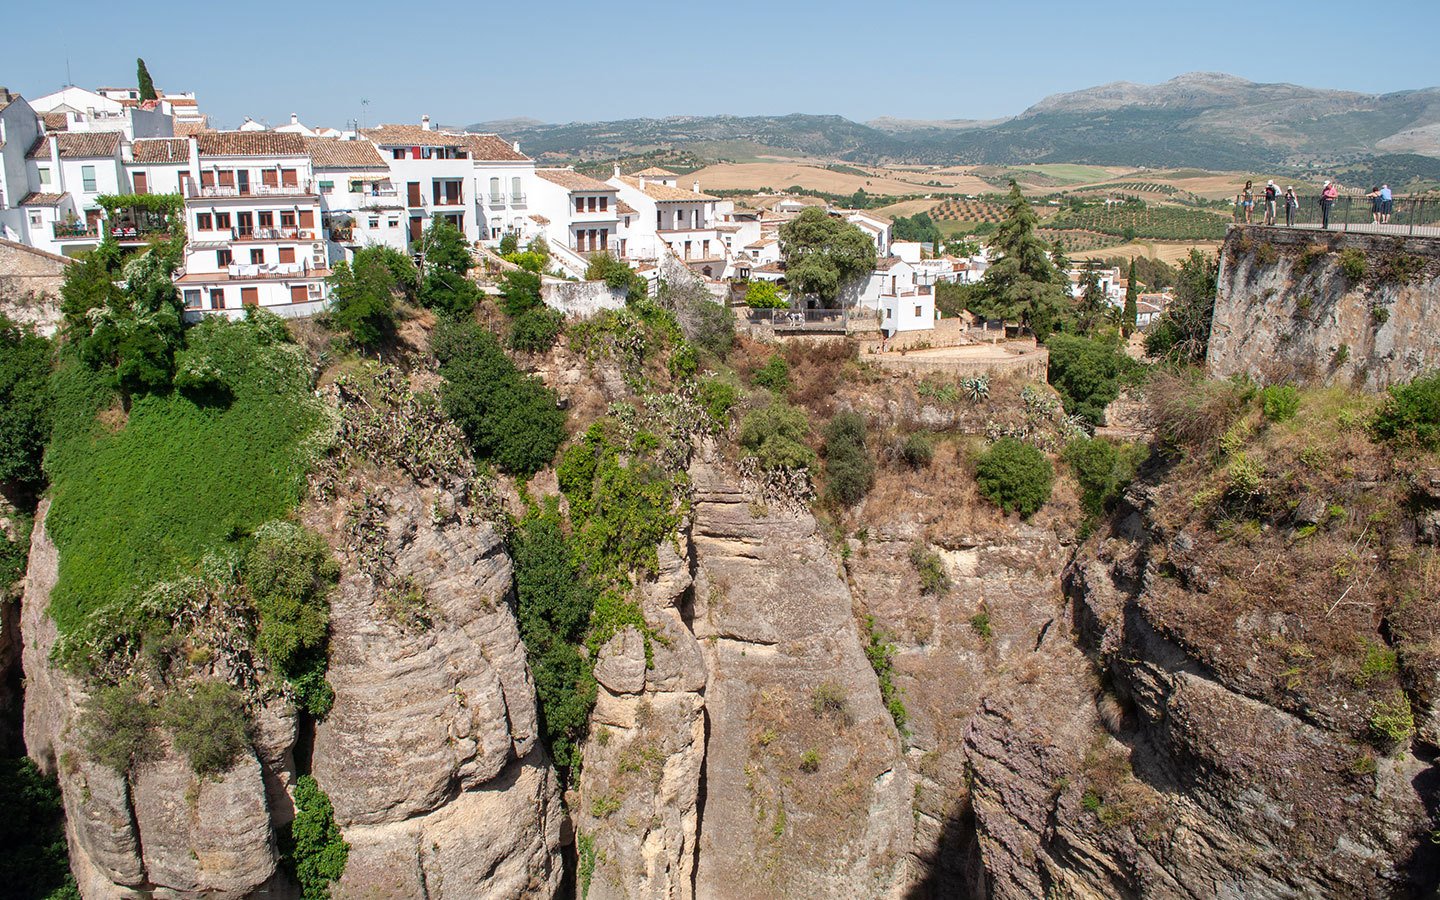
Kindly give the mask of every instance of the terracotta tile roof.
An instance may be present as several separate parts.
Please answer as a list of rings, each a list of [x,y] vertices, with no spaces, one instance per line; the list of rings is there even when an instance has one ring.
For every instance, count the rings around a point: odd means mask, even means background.
[[[60,157],[72,159],[99,158],[116,155],[123,136],[121,132],[61,132],[56,135]],[[43,136],[31,149],[27,155],[28,159],[44,159],[49,157],[48,142]]]
[[[388,167],[374,145],[368,141],[356,140],[341,140],[330,138],[305,138],[304,142],[315,168],[372,169],[384,169],[388,171]]]
[[[752,269],[752,273],[784,274],[784,268],[782,263],[775,261]]]
[[[536,168],[536,176],[571,191],[604,192],[613,192],[618,190],[613,186],[570,169],[554,169]]]
[[[617,199],[616,206],[617,213],[628,215],[634,215],[638,214],[638,211],[622,200]]]
[[[636,176],[674,178],[678,177],[677,173],[658,167],[652,166],[632,174]]]
[[[48,112],[41,115],[46,132],[59,132],[68,130],[68,115],[63,112]]]
[[[132,144],[133,161],[139,163],[187,163],[189,156],[189,139],[183,138],[136,139]]]
[[[848,217],[854,216],[867,218],[873,221],[888,225],[893,224],[893,220],[888,217],[866,210],[836,210]]]
[[[262,131],[224,131],[220,132],[205,132],[196,135],[200,156],[303,156],[307,154],[304,139],[299,134]]]
[[[533,221],[541,225],[546,225],[550,224],[550,219],[538,214],[533,214],[528,217]]]
[[[447,131],[424,128],[418,125],[383,124],[374,128],[361,130],[361,135],[379,145],[392,146],[449,146],[458,147],[467,145],[466,135]]]
[[[875,271],[888,271],[892,268],[904,262],[901,258],[895,256],[892,256],[877,260],[875,267]]]
[[[195,122],[188,122],[176,121],[174,124],[174,131],[177,136],[188,136],[195,135],[209,131],[207,121]]]
[[[21,199],[19,206],[56,206],[64,199],[65,195],[57,193],[47,193],[31,192]]]
[[[160,99],[162,99],[174,106],[198,106],[197,100],[190,98],[175,98],[165,97]]]
[[[652,199],[659,201],[712,201],[718,198],[688,190],[647,181],[642,188],[637,177],[631,176],[621,176],[620,180],[632,187],[641,190]]]
[[[734,233],[741,230],[742,226],[735,224],[718,224],[713,227],[717,231],[729,233]]]
[[[474,159],[485,161],[529,161],[529,157],[517,151],[511,143],[494,134],[474,134],[466,133],[466,144],[469,148]]]
[[[776,242],[777,241],[773,238],[756,241],[746,245],[745,249],[762,249]]]

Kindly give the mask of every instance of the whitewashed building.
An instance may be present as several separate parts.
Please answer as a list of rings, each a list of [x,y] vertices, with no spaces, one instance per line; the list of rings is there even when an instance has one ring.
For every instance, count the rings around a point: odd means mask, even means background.
[[[627,259],[631,248],[628,236],[620,236],[621,216],[617,187],[566,168],[536,168],[532,196],[534,209],[545,221],[545,234],[555,259],[574,276],[582,277],[590,254],[607,253]]]
[[[324,280],[330,273],[329,256],[321,226],[321,204],[306,143],[301,135],[238,131],[201,133],[189,139],[192,174],[183,179],[186,223],[189,235],[183,273],[177,280],[189,316],[215,312],[238,318],[248,306],[260,306],[287,316],[312,314],[322,308],[326,292]]]
[[[695,273],[709,279],[719,279],[727,275],[730,267],[729,252],[715,226],[719,224],[716,209],[718,198],[702,193],[698,181],[689,189],[679,187],[677,174],[655,168],[629,176],[619,175],[617,170],[608,183],[616,188],[620,199],[637,211],[634,226],[627,235],[627,247],[632,258],[661,259],[669,255],[682,262]]]
[[[304,143],[310,158],[321,209],[321,225],[328,242],[327,253],[332,262],[347,259],[360,247],[380,245],[404,252],[408,245],[405,210],[390,169],[373,143],[365,140],[343,140],[324,138],[306,138]]]

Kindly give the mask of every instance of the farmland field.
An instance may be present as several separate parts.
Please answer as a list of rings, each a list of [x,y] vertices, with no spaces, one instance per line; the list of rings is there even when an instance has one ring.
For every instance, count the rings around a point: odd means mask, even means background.
[[[900,171],[844,165],[839,170],[798,162],[768,161],[748,163],[719,163],[705,167],[694,174],[703,188],[722,190],[745,189],[750,190],[769,189],[780,190],[797,185],[803,189],[834,194],[849,194],[861,189],[868,193],[894,196],[921,195],[933,192],[956,193],[979,193],[992,190],[990,185],[971,175]],[[940,185],[926,185],[925,181],[939,181]],[[867,171],[871,174],[854,174],[855,171]]]
[[[1070,254],[1072,259],[1121,257],[1128,258],[1140,256],[1159,260],[1175,266],[1188,257],[1191,249],[1198,249],[1207,254],[1214,254],[1221,245],[1217,242],[1176,242],[1136,241],[1130,243],[1098,249],[1076,250]]]
[[[1114,247],[1121,243],[1122,239],[1113,236],[1090,231],[1067,229],[1063,230],[1044,228],[1039,228],[1036,233],[1043,239],[1052,245],[1058,240],[1062,241],[1067,255],[1074,253]]]
[[[1164,240],[1223,240],[1228,221],[1226,217],[1202,210],[1169,206],[1114,204],[1064,209],[1050,220],[1053,227],[1081,229],[1114,235],[1127,235]]]

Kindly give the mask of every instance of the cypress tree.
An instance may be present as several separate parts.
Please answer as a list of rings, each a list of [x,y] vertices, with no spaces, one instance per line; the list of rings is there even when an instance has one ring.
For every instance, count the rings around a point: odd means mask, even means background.
[[[145,62],[142,58],[137,58],[137,76],[140,100],[144,101],[157,100],[158,96]]]
[[[1123,335],[1128,338],[1136,328],[1138,309],[1138,289],[1136,277],[1136,267],[1135,260],[1132,256],[1130,263],[1127,288],[1121,326]]]

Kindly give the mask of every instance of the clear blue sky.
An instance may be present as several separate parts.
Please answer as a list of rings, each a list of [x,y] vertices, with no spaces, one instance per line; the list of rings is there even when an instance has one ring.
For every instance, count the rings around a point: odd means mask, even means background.
[[[423,112],[448,125],[519,116],[558,122],[685,114],[835,113],[859,120],[885,115],[909,118],[990,118],[1015,114],[1047,94],[1118,80],[1157,82],[1191,70],[1222,71],[1248,78],[1379,93],[1440,84],[1432,43],[1440,33],[1440,2],[1433,0],[1346,2],[1079,2],[965,2],[733,0],[729,2],[415,2],[351,2],[121,3],[71,0],[58,20],[55,6],[22,1],[7,4],[0,56],[0,83],[33,97],[63,85],[68,56],[73,83],[86,87],[135,84],[134,58],[142,55],[162,89],[193,90],[218,127],[234,127],[246,115],[281,125],[293,111],[309,124],[340,125],[363,114],[368,121],[416,121]]]

